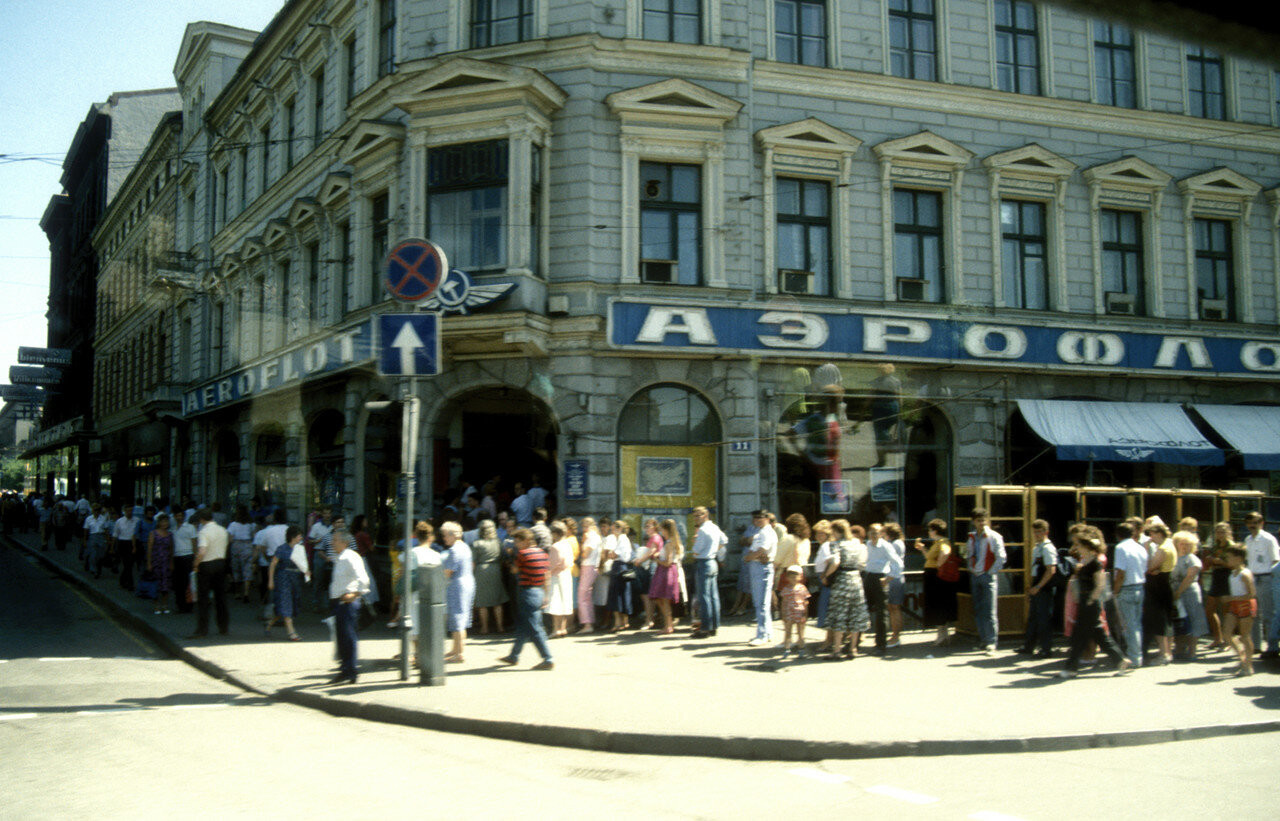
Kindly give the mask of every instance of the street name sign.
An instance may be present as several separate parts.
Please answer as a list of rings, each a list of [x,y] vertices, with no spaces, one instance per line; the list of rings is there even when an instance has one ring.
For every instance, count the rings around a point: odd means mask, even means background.
[[[27,365],[37,365],[70,366],[72,358],[71,349],[57,348],[20,347],[18,349],[18,362]]]

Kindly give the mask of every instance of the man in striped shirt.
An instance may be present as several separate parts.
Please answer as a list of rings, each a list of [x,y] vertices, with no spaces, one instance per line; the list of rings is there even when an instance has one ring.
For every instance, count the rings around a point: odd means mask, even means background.
[[[518,580],[516,635],[513,647],[510,653],[498,660],[509,665],[516,665],[525,642],[532,641],[544,660],[532,669],[539,670],[553,670],[554,664],[543,624],[542,612],[545,606],[544,589],[549,569],[548,554],[536,545],[534,535],[530,530],[522,528],[511,534],[516,547],[514,562]]]

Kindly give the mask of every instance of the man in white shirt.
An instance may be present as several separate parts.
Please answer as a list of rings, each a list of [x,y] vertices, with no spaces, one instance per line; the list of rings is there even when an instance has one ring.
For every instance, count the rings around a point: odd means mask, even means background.
[[[134,587],[133,580],[133,569],[135,558],[137,554],[137,535],[138,519],[134,517],[132,508],[126,505],[123,509],[123,514],[116,522],[111,533],[112,541],[111,548],[116,559],[121,564],[120,583],[121,587],[132,592]]]
[[[696,573],[695,580],[700,628],[691,634],[692,638],[704,638],[716,635],[720,621],[721,604],[718,586],[719,563],[724,560],[728,538],[710,518],[708,508],[700,506],[692,510],[697,529],[692,548]]]
[[[358,609],[361,605],[361,597],[369,593],[370,587],[368,574],[361,556],[355,551],[348,548],[348,536],[344,531],[332,535],[334,557],[329,592],[333,611],[340,663],[340,672],[329,684],[357,683],[357,655],[358,649],[357,626]]]
[[[195,541],[198,535],[194,524],[188,520],[184,511],[180,509],[173,513],[175,525],[173,532],[174,553],[173,551],[174,573],[173,581],[179,613],[190,613],[194,608],[187,600],[187,592],[190,586],[190,574],[194,565]]]
[[[1005,546],[1001,535],[988,526],[988,515],[985,508],[974,508],[971,514],[972,527],[966,546],[975,629],[984,652],[990,654],[995,652],[998,634],[997,598],[998,594],[998,575],[1006,560]]]
[[[1280,596],[1277,574],[1280,570],[1280,545],[1275,536],[1264,529],[1264,519],[1261,513],[1254,511],[1245,516],[1245,524],[1249,534],[1244,540],[1247,566],[1254,576],[1258,609],[1258,616],[1254,619],[1252,631],[1254,647],[1261,652],[1266,639],[1266,649],[1262,656],[1275,659],[1279,654],[1277,650],[1280,643],[1280,621],[1276,617],[1276,603]]]
[[[1141,666],[1144,640],[1142,620],[1144,607],[1146,573],[1149,562],[1149,551],[1134,538],[1134,525],[1128,521],[1117,524],[1115,532],[1117,543],[1114,549],[1113,586],[1118,611],[1120,615],[1126,656],[1135,668]]]
[[[101,563],[104,557],[107,539],[111,526],[110,520],[102,510],[100,505],[94,505],[91,509],[91,515],[85,519],[84,530],[86,547],[85,570],[93,574],[95,578],[101,578]]]
[[[229,539],[226,529],[212,520],[212,512],[207,508],[201,508],[197,515],[201,525],[198,531],[193,569],[197,572],[197,630],[188,638],[202,638],[207,636],[209,616],[209,596],[213,596],[219,633],[224,635],[229,632],[229,615],[226,598],[227,554]]]
[[[756,624],[756,636],[747,644],[755,648],[772,642],[772,620],[770,610],[773,575],[773,561],[776,554],[778,543],[777,533],[769,523],[769,512],[757,509],[752,515],[753,523],[758,529],[743,556],[743,560],[749,579]]]

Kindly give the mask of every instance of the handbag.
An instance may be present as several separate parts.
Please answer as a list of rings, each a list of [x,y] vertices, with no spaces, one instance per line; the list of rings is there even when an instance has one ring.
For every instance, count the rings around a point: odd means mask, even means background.
[[[960,575],[960,557],[957,551],[953,550],[947,556],[937,569],[937,575],[939,580],[950,583],[958,582]]]

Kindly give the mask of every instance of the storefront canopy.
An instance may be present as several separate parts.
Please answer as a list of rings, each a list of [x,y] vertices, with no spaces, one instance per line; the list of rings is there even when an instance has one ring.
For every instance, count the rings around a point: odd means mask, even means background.
[[[1208,405],[1194,404],[1193,409],[1236,450],[1242,454],[1245,470],[1280,470],[1280,407],[1229,405]]]
[[[1192,465],[1221,465],[1224,461],[1224,453],[1203,437],[1181,407],[1173,404],[1019,399],[1016,403],[1027,422],[1038,435],[1056,447],[1057,458],[1065,460],[1092,461],[1152,462]]]

